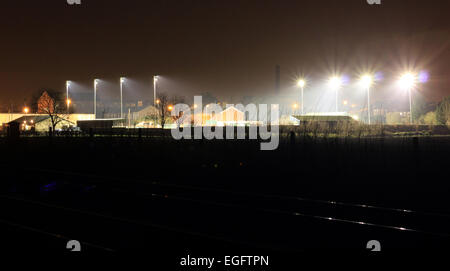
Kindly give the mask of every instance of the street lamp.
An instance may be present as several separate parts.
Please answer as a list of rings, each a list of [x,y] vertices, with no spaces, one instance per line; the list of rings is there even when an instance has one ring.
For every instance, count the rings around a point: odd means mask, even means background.
[[[94,82],[94,117],[96,120],[96,113],[97,111],[96,107],[97,93],[97,86],[99,82],[99,79],[95,79]]]
[[[336,112],[338,112],[338,90],[341,88],[342,84],[342,78],[341,78],[337,76],[334,76],[329,79],[329,84],[331,88],[335,90],[336,98]]]
[[[297,84],[301,89],[301,112],[303,116],[304,114],[304,88],[306,84],[306,81],[304,79],[300,79],[297,83]]]
[[[29,108],[28,107],[24,107],[23,112],[26,114],[30,113],[29,112]]]
[[[120,117],[122,120],[123,116],[123,83],[125,82],[125,78],[123,77],[121,77],[120,80]]]
[[[154,98],[154,104],[152,105],[156,106],[157,102],[156,95],[156,89],[157,85],[158,77],[156,74],[154,77],[153,75],[153,82]]]
[[[412,111],[412,89],[415,85],[417,81],[417,76],[412,73],[408,73],[410,72],[404,74],[400,77],[399,82],[400,87],[407,90],[409,95],[410,115],[410,124],[414,123],[413,122]]]
[[[368,123],[370,126],[371,122],[371,116],[370,99],[370,87],[372,86],[373,82],[374,81],[372,76],[370,75],[363,75],[360,80],[363,87],[367,90],[368,108]]]

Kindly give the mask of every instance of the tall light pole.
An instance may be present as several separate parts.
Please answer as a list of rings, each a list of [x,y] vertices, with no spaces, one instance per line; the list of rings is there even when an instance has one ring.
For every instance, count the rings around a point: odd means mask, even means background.
[[[156,106],[156,89],[158,80],[158,76],[156,75],[154,76],[153,77],[153,83],[154,97],[154,101],[153,105]]]
[[[122,76],[120,79],[120,117],[122,120],[123,116],[123,84],[125,80],[124,76],[123,78]]]
[[[67,109],[67,113],[69,113],[70,100],[69,99],[69,93],[70,81],[68,81],[70,80],[66,81],[66,99]]]
[[[97,86],[99,81],[100,80],[96,79],[94,81],[94,119],[96,119],[96,115],[97,111],[96,107],[97,93]]]
[[[408,92],[409,97],[410,117],[410,124],[414,123],[413,122],[412,109],[412,90],[414,87],[417,81],[417,79],[415,75],[411,73],[406,73],[400,77],[399,83],[402,88],[407,90]]]
[[[368,107],[368,123],[370,126],[371,122],[371,115],[370,98],[370,87],[372,86],[373,82],[373,77],[369,75],[365,75],[361,77],[361,82],[363,86],[366,90],[367,91]]]
[[[304,79],[300,79],[297,84],[301,89],[301,114],[304,115],[304,88],[306,84],[306,81]]]
[[[66,81],[66,100],[69,100],[69,93],[70,81]]]
[[[329,84],[335,91],[336,100],[335,98],[336,107],[336,112],[338,112],[338,92],[342,85],[342,79],[339,77],[335,76],[331,78],[330,77]]]

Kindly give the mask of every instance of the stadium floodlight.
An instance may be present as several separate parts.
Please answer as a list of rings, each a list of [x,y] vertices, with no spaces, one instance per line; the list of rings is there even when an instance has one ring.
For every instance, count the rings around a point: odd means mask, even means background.
[[[96,106],[97,96],[97,86],[99,82],[99,79],[94,79],[94,119],[96,118],[96,114],[97,110]]]
[[[343,83],[342,77],[334,76],[329,79],[329,84],[331,88],[335,90],[336,98],[336,112],[338,112],[338,92],[341,87]]]
[[[66,99],[69,99],[69,90],[71,83],[68,79],[66,82]]]
[[[399,82],[400,87],[407,90],[412,89],[415,85],[417,81],[417,80],[416,76],[412,73],[409,72],[404,74],[400,77]]]
[[[158,79],[159,77],[160,76],[157,75],[153,76],[153,82],[154,98],[154,104],[152,105],[156,106],[157,104],[156,92]]]
[[[362,85],[363,85],[364,88],[370,88],[373,83],[373,76],[369,75],[363,75],[360,80]]]
[[[368,123],[370,126],[371,122],[371,117],[370,98],[370,89],[374,81],[373,76],[369,75],[366,74],[361,77],[360,81],[362,85],[366,90],[367,91],[368,107]]]
[[[303,79],[299,79],[297,83],[297,84],[301,89],[301,114],[304,115],[304,88],[306,85],[306,81]]]
[[[410,117],[410,124],[414,123],[413,122],[412,111],[412,90],[415,86],[417,82],[417,76],[410,72],[407,72],[402,75],[399,80],[399,84],[401,88],[406,90],[408,91],[409,99],[410,113],[409,111]]]
[[[66,82],[66,101],[69,101],[70,97],[69,99],[69,90],[71,83],[68,79]],[[71,104],[67,103],[67,110],[69,113],[69,105]]]
[[[334,88],[332,89],[340,88],[342,85],[342,78],[341,78],[337,76],[334,76],[330,78],[329,83],[330,87]]]
[[[125,81],[125,77],[121,77],[120,80],[120,118],[123,119],[123,84]]]

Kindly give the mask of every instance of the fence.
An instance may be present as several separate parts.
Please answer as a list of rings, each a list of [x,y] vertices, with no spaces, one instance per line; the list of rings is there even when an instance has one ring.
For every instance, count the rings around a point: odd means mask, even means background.
[[[403,136],[450,136],[450,131],[449,126],[417,125],[366,125],[346,123],[310,123],[298,126],[279,126],[278,133],[280,139],[290,139],[300,137],[309,137],[313,138],[318,137],[378,137]],[[49,131],[45,132],[27,131],[22,131],[15,136],[26,137],[117,137],[140,138],[171,138],[171,129],[145,128],[107,128],[103,129],[99,128],[93,129],[92,128],[81,131]],[[237,138],[237,129],[245,128],[245,138],[248,139],[251,127],[234,127],[233,138]],[[8,135],[7,128],[0,131],[0,136],[5,137]],[[219,127],[223,129],[224,137],[226,139],[227,127]],[[268,126],[268,131],[272,131],[272,127]],[[193,138],[193,129],[191,129],[191,138]],[[216,127],[211,127],[212,131],[215,131]],[[258,135],[261,127],[257,127],[258,131]]]

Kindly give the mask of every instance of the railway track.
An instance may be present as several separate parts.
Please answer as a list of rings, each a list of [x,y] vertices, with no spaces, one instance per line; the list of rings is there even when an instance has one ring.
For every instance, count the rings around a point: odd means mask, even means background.
[[[388,242],[388,247],[442,247],[448,245],[450,241],[448,232],[449,218],[447,214],[425,212],[369,205],[297,197],[246,192],[207,187],[201,187],[133,179],[116,179],[99,175],[63,171],[28,169],[24,168],[21,182],[15,181],[13,190],[3,184],[1,223],[13,229],[15,224],[24,231],[28,228],[38,229],[50,236],[65,236],[84,240],[94,248],[108,250],[130,249],[138,247],[145,248],[147,243],[157,243],[161,246],[169,244],[181,248],[203,243],[205,247],[233,247],[288,251],[316,248],[332,248],[344,246],[350,249],[364,249],[365,241],[377,238]],[[60,181],[50,182],[48,176],[55,178]]]

